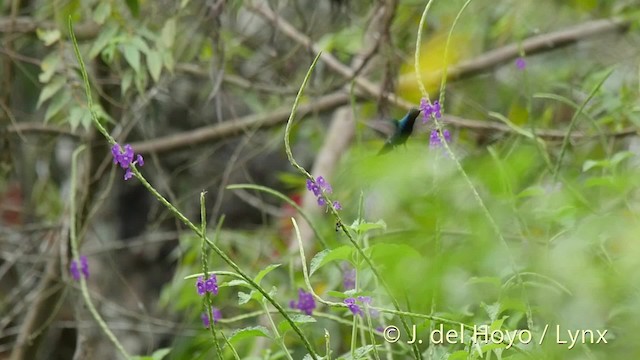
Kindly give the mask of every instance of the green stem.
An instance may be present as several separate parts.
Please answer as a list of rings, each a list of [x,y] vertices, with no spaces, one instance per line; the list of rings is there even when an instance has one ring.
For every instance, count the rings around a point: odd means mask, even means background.
[[[206,314],[209,319],[209,328],[215,344],[218,359],[222,360],[222,351],[219,344],[216,331],[214,324],[214,319],[210,292],[206,292],[203,300]],[[205,245],[206,243],[202,238],[201,247],[201,257],[204,282],[208,279],[208,252]],[[206,191],[202,191],[200,195],[201,221],[201,233],[206,234],[207,227],[206,222],[206,214],[205,197]],[[223,216],[219,221],[216,230],[216,234],[214,240],[217,240],[224,218]]]
[[[80,153],[85,149],[84,144],[75,150],[72,155],[70,193],[70,232],[71,248],[73,257],[77,264],[81,263],[78,248],[78,243],[76,235],[76,216],[75,195],[77,171],[77,159]],[[98,312],[91,300],[85,278],[82,273],[80,277],[81,292],[87,306],[99,326],[121,354],[127,359],[131,358],[122,345],[108,327]]]

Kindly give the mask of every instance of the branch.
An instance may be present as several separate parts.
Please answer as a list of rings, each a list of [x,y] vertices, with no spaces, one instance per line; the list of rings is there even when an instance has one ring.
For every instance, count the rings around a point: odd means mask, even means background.
[[[252,128],[267,128],[276,126],[285,122],[288,118],[290,114],[290,106],[286,105],[276,109],[269,113],[265,114],[254,114],[242,117],[235,120],[225,121],[215,125],[202,127],[197,129],[133,144],[131,145],[136,151],[141,153],[158,152],[164,152],[205,142],[215,139],[225,138],[238,135]],[[310,103],[302,105],[298,108],[298,116],[302,117],[310,113],[324,111],[349,103],[349,95],[340,92],[327,95],[316,99]]]
[[[55,22],[45,21],[40,22],[30,17],[24,16],[22,17],[17,17],[13,19],[9,17],[0,17],[0,33],[23,33],[27,34],[34,33],[38,28],[50,30],[51,29],[57,29],[66,30],[59,27]],[[80,40],[86,40],[95,38],[100,33],[100,25],[92,22],[88,22],[74,26],[75,35]]]

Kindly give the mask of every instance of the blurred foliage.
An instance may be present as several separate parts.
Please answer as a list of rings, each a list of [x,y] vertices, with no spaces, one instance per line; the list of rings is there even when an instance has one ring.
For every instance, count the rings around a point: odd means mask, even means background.
[[[353,111],[359,119],[357,143],[343,156],[331,184],[344,209],[341,215],[392,291],[387,293],[328,213],[312,216],[329,248],[316,245],[306,259],[312,268],[311,285],[320,296],[336,303],[358,295],[372,296],[374,307],[392,309],[391,294],[406,311],[505,330],[526,330],[532,320],[533,343],[506,350],[505,344],[476,346],[467,343],[421,348],[429,358],[568,359],[637,359],[640,349],[635,339],[640,329],[640,240],[639,146],[637,136],[615,137],[608,133],[640,125],[637,20],[628,33],[605,35],[565,48],[525,57],[528,66],[521,72],[511,62],[447,85],[444,113],[480,120],[508,119],[511,127],[526,131],[507,133],[484,129],[456,129],[451,147],[498,228],[499,237],[455,161],[442,148],[428,149],[428,133],[434,124],[419,124],[408,145],[383,156],[374,156],[383,143],[364,124],[366,118],[387,115],[375,98],[354,105]],[[150,102],[137,134],[149,138],[206,125],[237,113],[266,113],[279,106],[290,105],[312,57],[307,49],[294,43],[248,10],[249,1],[229,1],[219,21],[210,2],[117,0],[79,2],[74,0],[37,7],[33,16],[40,21],[55,20],[56,27],[38,27],[39,70],[22,70],[39,86],[39,95],[30,101],[43,122],[67,127],[85,134],[91,132],[91,118],[65,26],[68,15],[77,23],[94,22],[100,31],[80,44],[93,84],[100,120],[111,128],[125,124]],[[443,58],[447,34],[463,1],[435,1],[424,32],[419,72],[432,98],[437,97],[441,79],[433,74],[501,46],[522,41],[528,37],[604,16],[638,16],[634,1],[557,0],[505,1],[472,3],[453,32],[447,60]],[[280,314],[274,313],[275,330],[263,315],[263,297],[238,278],[219,276],[220,292],[213,300],[224,316],[215,326],[223,334],[224,358],[232,358],[235,350],[240,358],[283,358],[279,335],[296,360],[306,352]],[[254,229],[224,229],[217,243],[285,307],[305,285],[297,254],[289,251],[289,214],[279,206],[280,214]],[[183,234],[170,259],[178,264],[172,281],[162,287],[158,307],[178,320],[169,353],[162,348],[144,359],[210,359],[215,351],[210,333],[202,329],[200,317],[204,307],[190,275],[202,272],[200,238]],[[369,44],[365,40],[374,1],[275,2],[281,16],[346,65]],[[390,45],[366,77],[377,80],[391,74],[397,94],[417,104],[420,98],[413,64],[416,32],[425,1],[400,1],[390,31]],[[325,347],[325,329],[330,335],[333,358],[373,358],[366,319],[358,320],[357,341],[352,341],[352,313],[318,304],[312,318],[295,312],[294,319],[321,354]],[[46,176],[35,181],[31,195],[37,217],[52,221],[64,214],[60,188]],[[610,68],[613,72],[583,109],[574,132],[586,136],[570,140],[557,180],[553,172],[563,139],[532,139],[537,129],[566,130],[575,112]],[[177,159],[170,175],[181,182],[172,184],[184,203],[203,187],[184,169],[208,167],[207,157],[195,161],[193,148],[186,161]],[[320,120],[297,123],[292,138],[309,162],[325,140],[326,127]],[[608,344],[580,344],[573,349],[556,342],[556,324],[563,330],[608,330]],[[350,82],[319,65],[306,94],[308,100]],[[304,192],[302,177],[274,170],[282,187]],[[346,262],[358,270],[358,290],[344,291],[342,276]],[[407,317],[423,336],[441,324],[418,317]],[[404,333],[401,342],[389,346],[399,359],[413,356]],[[186,107],[185,116],[168,116],[163,105],[174,102]],[[398,316],[384,313],[372,326],[401,325]],[[215,256],[209,255],[209,270],[232,271]],[[267,131],[268,143],[281,142],[282,129]],[[215,107],[209,102],[222,82],[226,91]],[[536,345],[547,324],[551,327],[542,345]],[[393,109],[389,112],[398,119],[403,110]],[[321,120],[315,113],[306,119]]]

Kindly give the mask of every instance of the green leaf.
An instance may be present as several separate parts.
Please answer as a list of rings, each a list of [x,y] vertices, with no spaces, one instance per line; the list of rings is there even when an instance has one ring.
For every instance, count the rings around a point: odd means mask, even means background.
[[[136,88],[140,93],[144,93],[148,80],[147,72],[143,71],[136,74],[137,76],[134,77],[134,81]]]
[[[141,37],[138,36],[131,38],[130,43],[133,45],[137,48],[142,52],[148,55],[150,51],[150,49],[146,43]]]
[[[103,1],[105,2],[100,2],[100,3],[96,8],[93,14],[93,20],[97,23],[101,25],[104,24],[104,23],[107,18],[111,13],[111,3],[108,1]]]
[[[105,47],[116,38],[118,31],[118,27],[113,24],[109,24],[104,27],[100,30],[98,37],[94,40],[88,56],[92,59],[102,52]]]
[[[351,352],[342,355],[337,359],[344,360],[352,360],[363,359],[367,358],[367,354],[373,351],[374,347],[373,345],[365,345],[354,350],[353,353],[353,357]]]
[[[167,50],[168,51],[164,51],[161,53],[162,55],[164,66],[172,73],[174,69],[175,63],[171,52]]]
[[[163,349],[159,349],[155,351],[152,355],[153,360],[161,360],[163,359],[170,353],[171,349],[169,348],[165,348]]]
[[[43,59],[40,66],[42,72],[40,73],[38,78],[41,83],[48,83],[51,79],[55,73],[57,69],[60,62],[60,57],[57,52],[52,52]]]
[[[137,74],[140,69],[140,53],[137,47],[131,43],[123,44],[123,53],[125,58],[129,64],[134,70]]]
[[[349,260],[353,251],[352,247],[346,245],[331,250],[327,249],[322,251],[315,255],[310,264],[310,276],[314,274],[319,268],[332,261],[339,260]]]
[[[259,272],[254,279],[254,283],[255,282],[258,284],[260,284],[261,280],[270,272],[275,269],[282,265],[280,264],[271,264],[264,269]]]
[[[467,352],[463,350],[458,350],[460,351],[456,351],[448,356],[447,359],[448,360],[466,360],[467,358]]]
[[[582,167],[582,172],[586,172],[591,169],[597,167],[602,166],[602,161],[588,160],[586,161],[585,161]]]
[[[58,93],[54,96],[52,101],[49,105],[45,114],[44,122],[47,122],[56,115],[60,112],[65,105],[70,102],[71,96],[69,92],[64,91]]]
[[[149,68],[149,71],[154,82],[158,82],[161,74],[162,66],[162,62],[161,55],[156,51],[151,50],[146,56],[147,64]]]
[[[249,327],[237,330],[231,334],[229,338],[229,342],[250,338],[257,337],[264,337],[271,338],[271,336],[268,329],[262,326],[255,326],[253,327]]]
[[[125,2],[131,13],[135,18],[138,18],[139,16],[140,9],[139,2],[138,0],[125,0]]]
[[[126,92],[130,87],[132,83],[134,75],[133,71],[129,69],[128,69],[124,71],[121,82],[121,95],[124,96]]]
[[[59,40],[61,36],[61,35],[60,31],[56,29],[52,30],[43,30],[38,28],[36,31],[38,38],[44,42],[45,46],[49,46],[53,44]]]
[[[43,88],[38,99],[36,108],[40,108],[42,104],[53,96],[58,93],[58,92],[66,83],[66,79],[57,75],[52,81]]]
[[[299,324],[309,323],[313,323],[317,322],[317,320],[311,316],[310,316],[303,314],[294,314],[290,316],[294,323]],[[292,330],[291,325],[288,321],[284,320],[282,320],[278,325],[278,329],[281,334],[283,334],[287,331]]]
[[[357,220],[350,226],[353,230],[359,233],[365,233],[372,230],[385,230],[387,226],[386,227],[386,223],[382,220],[378,220],[378,221],[374,223],[363,221],[359,221]]]
[[[238,286],[242,286],[247,288],[251,288],[251,287],[245,280],[235,279],[236,280],[231,280],[225,283],[225,285],[231,287]]]
[[[243,305],[249,302],[252,298],[252,293],[248,294],[244,292],[238,292],[238,299],[239,297],[238,303],[239,305]]]
[[[173,46],[175,38],[176,30],[176,22],[175,18],[171,18],[165,23],[161,31],[161,44],[164,48],[169,49]]]
[[[616,166],[625,159],[633,157],[635,155],[633,152],[629,151],[623,151],[616,153],[611,159],[611,163],[614,167]]]
[[[519,193],[516,197],[519,198],[536,197],[543,196],[546,192],[544,188],[542,186],[536,185],[537,186],[532,186],[528,187]]]
[[[83,114],[83,109],[80,107],[75,107],[70,110],[69,118],[68,121],[70,125],[72,130],[76,130],[78,126],[81,122]]]

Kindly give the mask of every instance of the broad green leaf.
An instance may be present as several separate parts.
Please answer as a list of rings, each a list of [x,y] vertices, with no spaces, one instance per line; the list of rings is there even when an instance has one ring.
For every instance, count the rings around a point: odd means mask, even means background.
[[[53,96],[58,93],[58,92],[66,83],[66,79],[57,75],[52,81],[43,88],[38,99],[37,106],[35,107],[40,108],[42,104]]]
[[[353,248],[345,245],[334,249],[329,250],[327,249],[322,251],[315,255],[310,264],[310,276],[314,274],[319,268],[332,261],[339,260],[349,260],[351,256]]]
[[[49,46],[53,44],[59,40],[61,36],[61,35],[60,31],[56,29],[50,30],[37,29],[36,32],[38,38],[44,42],[45,46]]]
[[[257,337],[263,337],[272,338],[268,329],[262,326],[255,326],[253,327],[249,327],[237,330],[231,334],[229,338],[229,342],[250,338]]]
[[[264,269],[259,272],[254,279],[254,283],[255,281],[259,285],[261,281],[267,274],[282,265],[280,264],[271,264]]]
[[[104,23],[107,18],[111,13],[111,3],[108,1],[103,1],[97,6],[93,14],[93,20],[97,23],[101,25],[104,24]]]
[[[161,52],[164,65],[171,73],[173,72],[175,64],[172,54],[169,50],[166,50]]]
[[[128,63],[133,68],[136,73],[139,73],[140,67],[140,53],[137,47],[131,43],[126,43],[122,45],[122,47],[124,56]]]
[[[121,95],[124,96],[126,92],[130,87],[132,83],[134,76],[134,74],[132,70],[128,69],[124,71],[121,82]]]
[[[42,83],[47,83],[51,80],[55,73],[57,69],[60,62],[60,55],[56,52],[52,52],[43,59],[41,63],[40,67],[42,71],[39,75],[38,80]]]
[[[71,96],[69,92],[64,91],[56,94],[49,105],[45,114],[44,122],[47,122],[61,111],[71,100]]]
[[[291,314],[291,319],[297,324],[310,323],[314,323],[318,321],[314,318],[314,317],[303,314],[293,314],[292,316]],[[278,325],[278,329],[281,334],[284,334],[286,331],[291,330],[291,325],[288,321],[284,320],[282,320]]]
[[[161,43],[164,48],[169,49],[173,46],[175,38],[176,32],[176,19],[172,18],[167,20],[163,27],[161,31]]]
[[[188,5],[190,1],[191,0],[181,0],[180,7],[180,9],[182,9]]]
[[[161,56],[156,50],[150,50],[146,57],[147,63],[150,74],[153,80],[157,83],[160,78],[162,67],[162,61]]]
[[[153,360],[161,360],[165,358],[171,351],[171,349],[169,348],[165,348],[163,349],[159,349],[154,352],[151,357],[152,357]]]
[[[543,195],[547,192],[545,190],[542,186],[537,185],[528,187],[519,193],[516,197],[519,198],[538,197]]]
[[[249,288],[251,288],[251,287],[245,280],[235,279],[236,280],[231,280],[225,283],[226,286],[232,287],[237,286],[241,286]]]
[[[142,52],[147,55],[150,51],[150,49],[146,43],[141,37],[137,36],[134,36],[130,41],[130,43],[140,50]]]
[[[582,172],[586,172],[589,170],[593,168],[603,166],[602,161],[588,160],[586,161],[585,161],[582,167]]]
[[[80,107],[75,107],[70,110],[69,118],[68,121],[70,125],[72,130],[76,130],[82,119],[83,113],[83,109]]]
[[[136,88],[140,93],[144,93],[148,82],[148,78],[146,70],[141,72],[137,73],[134,77],[134,81]]]
[[[98,36],[94,41],[89,53],[89,57],[92,59],[102,52],[102,51],[117,35],[118,31],[118,27],[114,24],[111,23],[102,28]]]
[[[354,221],[354,223],[349,227],[355,231],[359,233],[365,233],[372,230],[378,230],[378,229],[382,230],[386,229],[386,223],[382,220],[378,220],[378,221],[374,223],[363,221]]]
[[[253,292],[252,292],[249,294],[248,294],[244,292],[238,292],[238,299],[239,297],[238,303],[239,305],[243,305],[250,301],[252,298],[252,296]]]
[[[623,151],[616,153],[611,159],[611,163],[614,167],[616,166],[625,159],[633,157],[635,155],[633,152],[629,151]]]

